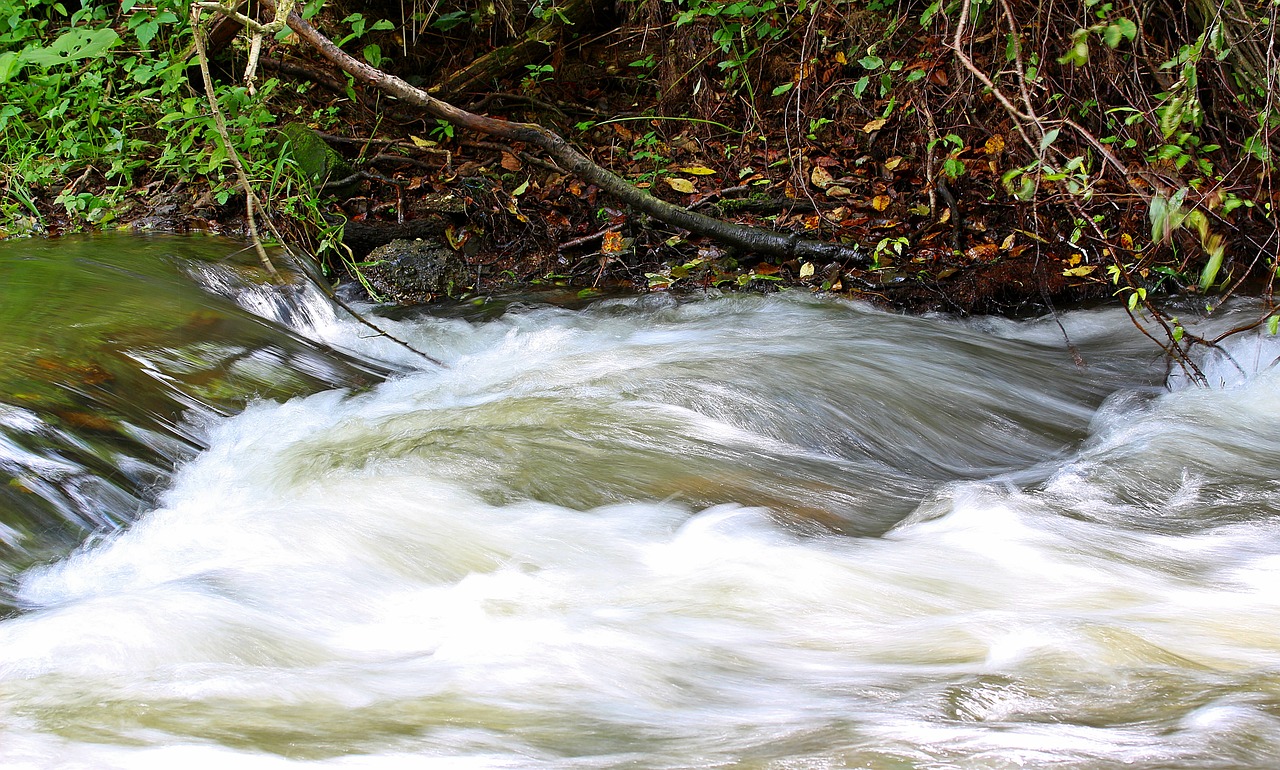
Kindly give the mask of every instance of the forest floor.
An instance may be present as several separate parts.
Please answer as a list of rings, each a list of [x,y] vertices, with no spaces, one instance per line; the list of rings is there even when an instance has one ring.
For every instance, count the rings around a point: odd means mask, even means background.
[[[1026,315],[1112,296],[1118,290],[1106,268],[1119,260],[1112,247],[1084,225],[1078,198],[1039,196],[1027,203],[1010,194],[1000,178],[1016,166],[1014,132],[988,94],[944,111],[927,134],[919,115],[926,102],[892,94],[851,105],[770,93],[764,57],[756,96],[686,74],[674,87],[643,43],[609,38],[559,46],[553,63],[522,66],[453,98],[470,111],[548,126],[567,138],[596,162],[661,198],[718,218],[810,238],[859,246],[863,259],[819,264],[741,253],[632,212],[527,148],[456,130],[365,88],[348,86],[341,74],[295,46],[278,45],[264,55],[265,74],[294,85],[276,89],[272,106],[279,126],[294,122],[313,131],[362,174],[342,186],[332,185],[339,172],[328,166],[328,185],[314,191],[330,221],[345,221],[349,251],[325,258],[335,280],[357,278],[372,247],[398,236],[429,233],[457,251],[467,264],[466,281],[450,288],[452,296],[552,288],[585,297],[613,291],[798,290],[845,295],[901,310]],[[203,230],[244,235],[243,197],[218,204],[207,185],[142,177],[117,212],[117,221],[138,229]],[[940,56],[936,36],[902,37],[894,56],[920,72],[919,85],[939,90],[963,76]],[[1104,179],[1097,187],[1108,233],[1129,244],[1148,229],[1147,210]],[[1174,252],[1143,266],[1136,252],[1123,256],[1157,289],[1179,291],[1193,286],[1187,259]],[[841,54],[816,58],[806,76],[818,90],[846,91],[867,68]],[[218,62],[224,78],[237,74],[233,48]],[[58,224],[52,191],[43,191],[48,223]],[[400,63],[402,76],[423,65],[421,56]]]

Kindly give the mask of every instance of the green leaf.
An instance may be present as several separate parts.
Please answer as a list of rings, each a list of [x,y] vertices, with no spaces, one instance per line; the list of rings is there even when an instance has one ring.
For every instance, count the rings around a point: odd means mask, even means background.
[[[1119,46],[1123,38],[1121,28],[1115,24],[1109,24],[1103,31],[1103,38],[1105,43],[1113,49]]]
[[[1275,336],[1280,330],[1280,316],[1272,315],[1267,322],[1267,329],[1270,335]]]
[[[22,62],[19,54],[15,52],[10,51],[0,54],[0,84],[5,83],[12,79],[22,67]]]
[[[82,59],[99,57],[121,41],[118,35],[111,27],[89,31],[79,28],[74,28],[62,34],[48,46],[24,51],[20,54],[23,60],[46,68]]]
[[[883,66],[883,60],[879,57],[872,55],[868,55],[859,60],[860,65],[869,70],[873,70]]]
[[[1221,268],[1225,254],[1225,244],[1220,241],[1208,249],[1209,259],[1202,271],[1199,282],[1199,287],[1202,292],[1207,291],[1214,283]]]
[[[920,17],[920,26],[923,27],[928,26],[933,16],[937,14],[940,9],[942,4],[942,0],[934,0],[936,1],[925,8]]]
[[[771,92],[773,96],[778,96],[791,90],[795,86],[794,82],[788,82],[774,88]]]
[[[1045,133],[1044,137],[1040,140],[1039,151],[1040,153],[1044,153],[1047,149],[1057,138],[1059,136],[1060,130],[1055,128]]]

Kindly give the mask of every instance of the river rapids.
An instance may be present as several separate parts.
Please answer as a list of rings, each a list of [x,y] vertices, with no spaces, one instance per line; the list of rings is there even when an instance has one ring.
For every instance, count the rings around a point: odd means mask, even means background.
[[[157,339],[104,332],[113,360],[135,363],[137,376],[120,398],[151,405],[147,416],[122,416],[129,438],[94,449],[95,426],[2,392],[0,466],[11,480],[0,531],[8,572],[0,631],[0,765],[10,768],[804,768],[1242,768],[1280,764],[1280,341],[1263,332],[1240,335],[1202,361],[1208,388],[1168,372],[1156,351],[1114,307],[1025,321],[900,316],[845,301],[794,295],[606,298],[571,309],[531,301],[379,318],[385,329],[445,362],[436,367],[333,310],[321,296],[263,287],[217,261],[227,242],[160,240],[148,247],[172,272],[122,279],[168,288],[185,320]],[[6,281],[74,246],[86,272],[102,272],[102,248],[137,250],[122,238],[57,245],[3,244]],[[240,394],[220,397],[195,362],[211,347]],[[1226,328],[1257,311],[1244,303],[1199,322],[1201,329]],[[104,291],[86,311],[98,319],[120,299]],[[32,444],[21,437],[60,432],[62,443]],[[49,350],[31,361],[70,359]]]

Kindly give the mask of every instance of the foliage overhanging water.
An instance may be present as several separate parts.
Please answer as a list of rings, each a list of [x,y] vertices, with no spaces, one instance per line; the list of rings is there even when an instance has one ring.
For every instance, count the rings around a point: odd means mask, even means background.
[[[0,623],[0,763],[23,767],[172,767],[182,762],[256,767],[644,767],[1262,767],[1280,759],[1280,561],[1276,341],[1261,336],[1233,341],[1233,359],[1207,362],[1220,388],[1165,390],[1162,367],[1118,311],[1066,313],[1062,321],[1089,366],[1075,366],[1055,323],[904,318],[837,301],[750,297],[606,300],[577,311],[523,304],[481,320],[430,316],[384,323],[451,365],[430,369],[305,295],[292,306],[227,267],[195,261],[191,241],[159,240],[155,258],[210,289],[179,296],[178,281],[142,266],[128,280],[175,293],[164,321],[151,295],[139,310],[117,284],[95,294],[78,284],[114,262],[103,255],[64,275],[61,309],[23,329],[47,331],[92,296],[95,334],[59,331],[81,347],[17,359],[80,382],[57,390],[89,401],[68,404],[5,381],[3,540],[14,614]],[[27,270],[53,270],[51,249],[119,250],[122,241],[4,244],[5,305]],[[65,416],[108,404],[104,382],[116,387],[119,430]],[[221,296],[295,328],[256,322]],[[68,555],[67,531],[89,540]]]

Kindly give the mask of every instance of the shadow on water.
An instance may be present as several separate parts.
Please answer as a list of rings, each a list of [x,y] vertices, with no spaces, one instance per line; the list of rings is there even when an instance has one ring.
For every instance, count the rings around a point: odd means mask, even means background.
[[[380,380],[386,372],[310,342],[241,308],[226,294],[264,282],[261,273],[236,242],[210,237],[104,235],[0,242],[0,351],[5,361],[0,382],[0,582],[33,563],[58,557],[89,537],[121,528],[147,508],[176,465],[203,447],[200,425],[212,415],[236,413],[252,398],[284,398],[335,387],[362,388]],[[0,611],[11,610],[0,591]]]

